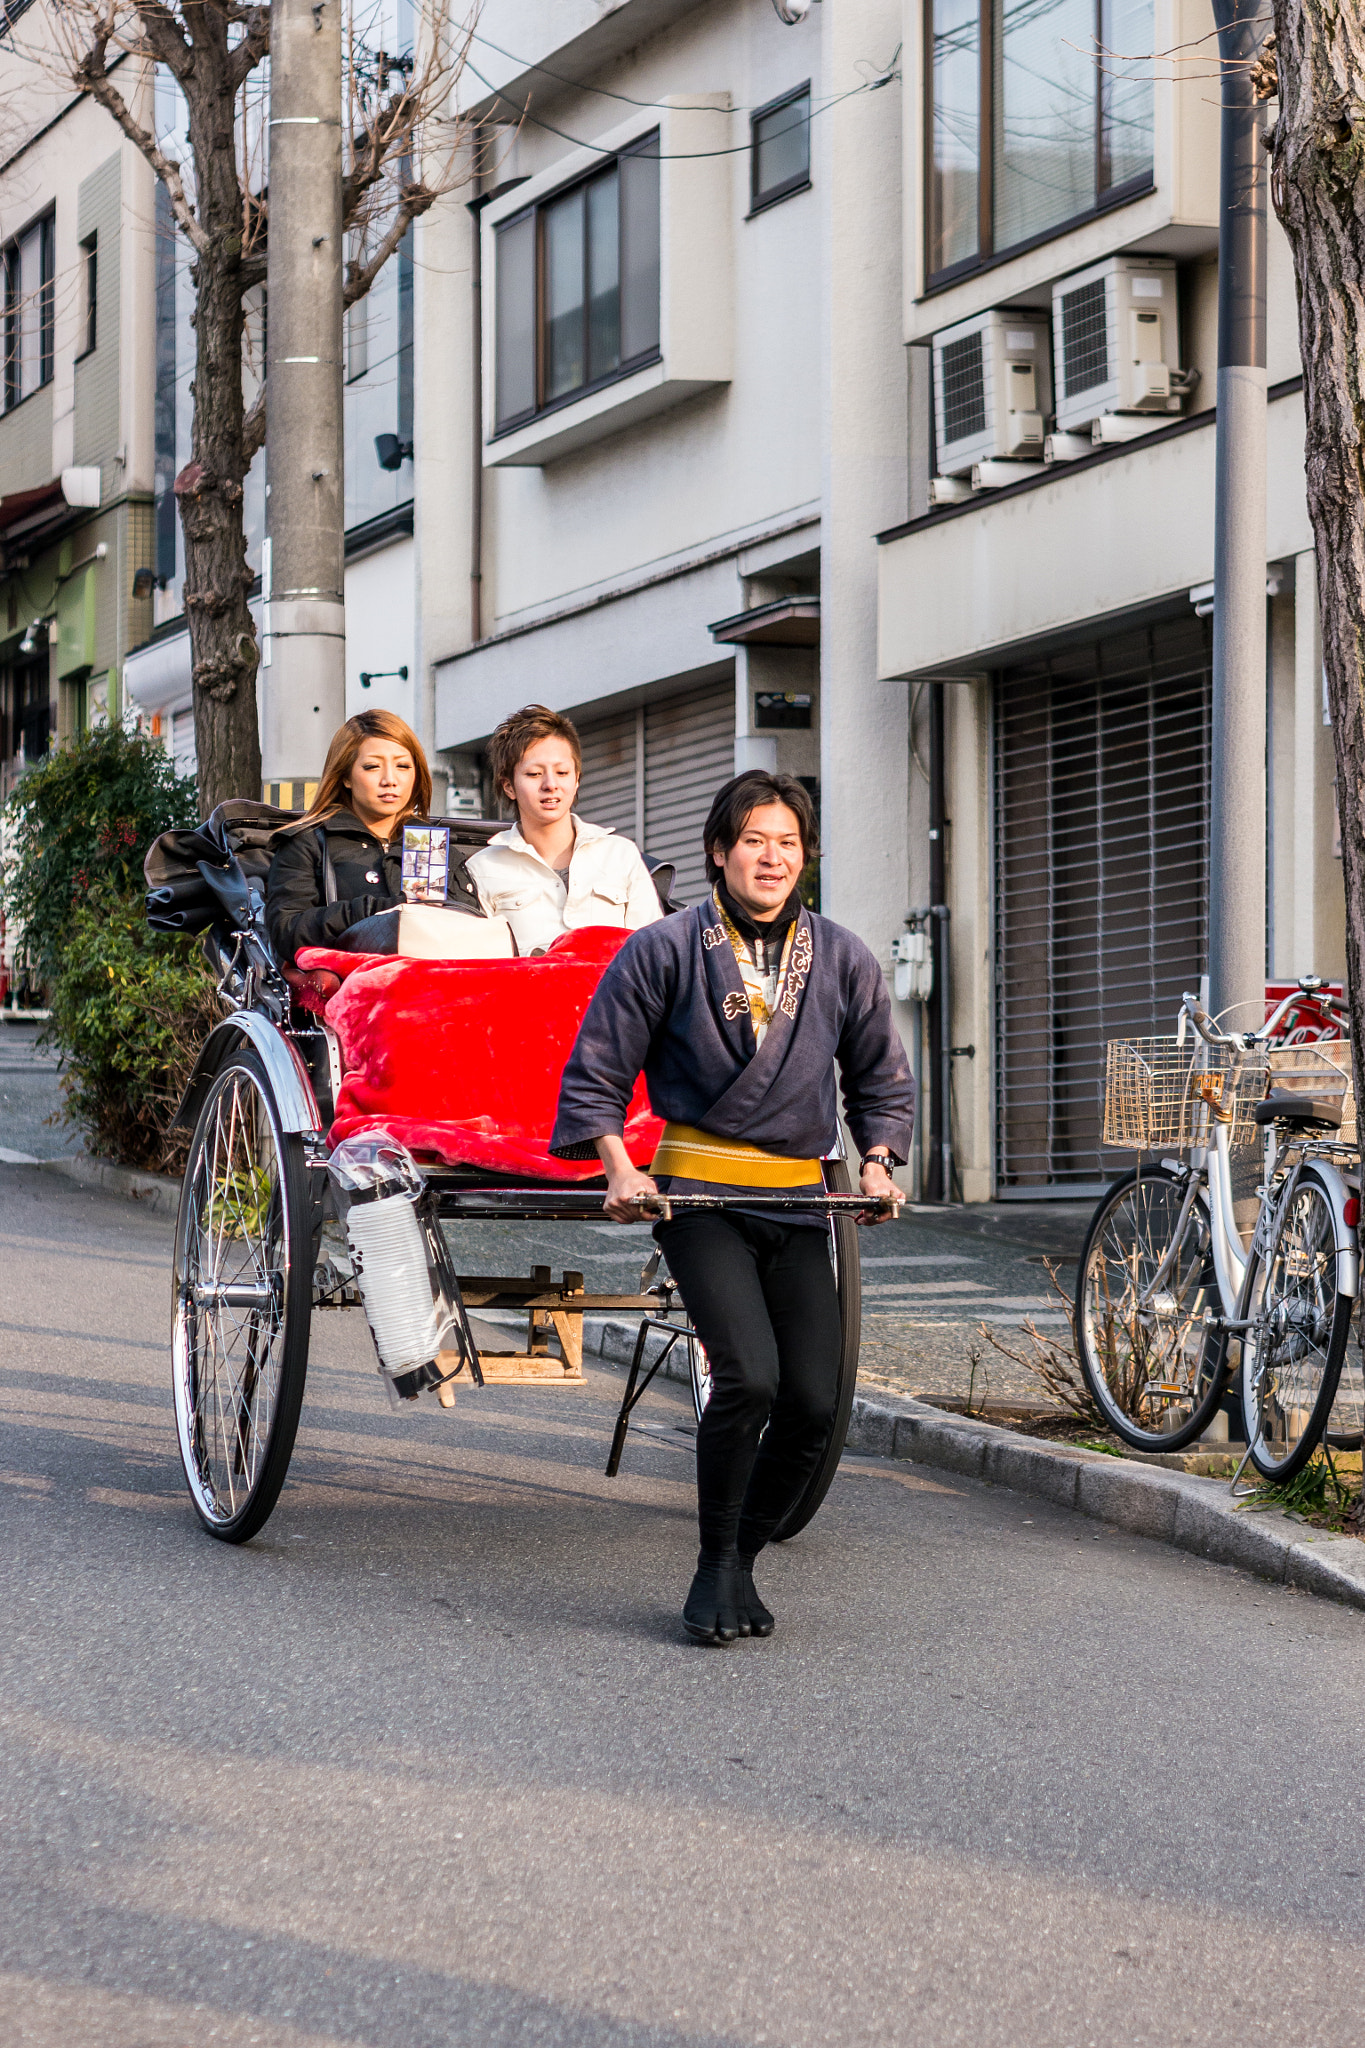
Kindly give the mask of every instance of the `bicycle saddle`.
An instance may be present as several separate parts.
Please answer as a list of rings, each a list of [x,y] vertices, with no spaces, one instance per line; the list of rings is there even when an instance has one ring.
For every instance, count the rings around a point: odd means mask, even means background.
[[[1321,1099],[1282,1091],[1270,1093],[1254,1107],[1254,1122],[1261,1126],[1277,1123],[1291,1124],[1304,1128],[1338,1129],[1343,1121],[1341,1100]]]

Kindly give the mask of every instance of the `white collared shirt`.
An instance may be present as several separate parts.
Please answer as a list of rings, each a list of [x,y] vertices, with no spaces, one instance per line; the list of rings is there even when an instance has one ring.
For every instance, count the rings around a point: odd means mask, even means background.
[[[636,844],[609,829],[594,825],[573,814],[575,836],[566,885],[554,868],[529,845],[515,823],[470,857],[467,864],[488,914],[507,917],[521,955],[543,949],[565,931],[597,925],[636,929],[663,915],[653,883]]]

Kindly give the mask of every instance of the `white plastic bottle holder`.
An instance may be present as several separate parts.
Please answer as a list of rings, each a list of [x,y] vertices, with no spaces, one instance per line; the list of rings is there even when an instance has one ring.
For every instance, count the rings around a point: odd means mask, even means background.
[[[450,1313],[434,1287],[422,1230],[411,1195],[397,1193],[371,1201],[352,1203],[347,1218],[347,1231],[365,1311],[384,1374],[392,1383],[435,1359],[450,1328]]]

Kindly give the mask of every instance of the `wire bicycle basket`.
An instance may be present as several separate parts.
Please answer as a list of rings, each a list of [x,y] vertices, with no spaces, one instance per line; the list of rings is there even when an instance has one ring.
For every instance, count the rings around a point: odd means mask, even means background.
[[[1137,1151],[1174,1150],[1211,1144],[1219,1123],[1227,1125],[1230,1150],[1250,1149],[1260,1141],[1252,1112],[1265,1091],[1266,1053],[1264,1048],[1209,1047],[1198,1039],[1181,1042],[1174,1036],[1111,1040],[1107,1044],[1103,1136],[1105,1147]],[[1240,1068],[1234,1085],[1233,1066]]]
[[[1351,1040],[1345,1039],[1315,1041],[1270,1049],[1268,1083],[1275,1092],[1300,1095],[1339,1106],[1342,1120],[1336,1136],[1339,1143],[1354,1146],[1357,1142],[1356,1102],[1354,1093]]]

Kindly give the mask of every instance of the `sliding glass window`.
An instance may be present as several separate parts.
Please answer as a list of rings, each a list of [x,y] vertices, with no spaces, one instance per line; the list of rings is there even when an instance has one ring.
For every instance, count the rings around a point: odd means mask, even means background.
[[[1049,236],[1105,206],[1151,185],[1153,104],[1150,55],[1154,34],[1154,0],[926,0],[928,267],[932,284]]]
[[[3,248],[3,270],[5,359],[4,405],[6,411],[52,380],[54,367],[55,263],[55,219],[49,214]]]
[[[502,432],[645,365],[659,354],[660,318],[659,139],[656,131],[579,183],[514,217],[496,229],[495,330],[495,431]]]

